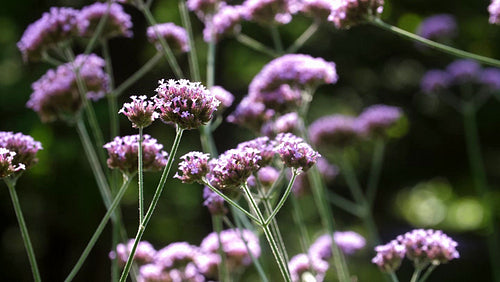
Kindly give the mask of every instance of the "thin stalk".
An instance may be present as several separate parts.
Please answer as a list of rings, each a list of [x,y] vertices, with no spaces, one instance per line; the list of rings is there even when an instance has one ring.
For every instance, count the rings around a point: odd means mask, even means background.
[[[418,278],[422,270],[421,268],[417,267],[416,267],[411,278],[410,282],[417,282],[418,280]]]
[[[254,216],[245,209],[228,197],[221,192],[216,188],[211,185],[208,181],[203,181],[204,186],[205,185],[215,193],[222,197],[224,200],[237,209],[242,212],[251,219],[257,223],[260,223],[260,220]]]
[[[259,220],[259,224],[263,229],[266,238],[270,246],[275,259],[277,263],[281,273],[285,281],[290,282],[291,279],[287,263],[284,259],[280,254],[278,246],[268,225],[264,225],[265,220],[248,187],[245,182],[242,186],[244,192],[250,205],[256,214]]]
[[[207,66],[207,76],[206,80],[207,88],[209,89],[214,85],[215,79],[215,65],[216,47],[216,43],[212,41],[208,43]]]
[[[333,192],[329,192],[328,194],[328,198],[329,202],[345,211],[350,213],[356,216],[361,218],[363,215],[363,213],[359,206],[355,203]]]
[[[107,95],[109,117],[110,123],[110,135],[112,138],[119,135],[118,107],[117,106],[117,97],[114,95],[110,95],[112,92]],[[106,62],[105,69],[109,76],[109,83],[110,89],[115,89],[114,79],[114,75],[111,58],[109,51],[108,40],[102,40],[102,51]]]
[[[292,177],[283,195],[277,205],[269,216],[263,223],[263,224],[267,226],[270,222],[276,215],[282,207],[287,199],[291,192],[292,187],[298,174],[293,168],[292,173]]]
[[[275,58],[279,56],[281,54],[279,54],[272,49],[266,46],[260,42],[244,34],[240,33],[240,34],[236,35],[236,40],[244,45],[269,56]]]
[[[144,191],[143,185],[144,187],[143,174],[143,150],[142,146],[143,140],[143,127],[139,127],[139,133],[138,160],[138,186],[139,192],[138,190],[139,212],[139,225],[143,222],[144,216],[144,194],[143,189]]]
[[[184,77],[184,76],[180,67],[171,49],[168,45],[165,40],[158,31],[157,28],[153,28],[156,36],[161,44],[162,50],[161,50],[164,54],[171,68],[175,75],[179,79]],[[140,9],[143,13],[146,19],[151,26],[155,26],[157,23],[152,14],[151,13],[150,8],[141,1],[140,2]]]
[[[275,25],[271,25],[270,29],[272,38],[274,45],[275,49],[277,52],[280,55],[284,53],[284,49],[280,34],[277,26]]]
[[[438,265],[432,264],[427,268],[427,270],[426,271],[418,281],[421,282],[425,282],[433,271]]]
[[[474,182],[474,186],[477,194],[483,201],[486,206],[487,210],[491,212],[493,209],[488,195],[489,189],[481,152],[480,143],[478,133],[475,108],[473,102],[465,102],[463,106],[463,113],[467,151],[470,166]],[[492,216],[488,221],[488,226],[491,230],[491,233],[487,239],[493,278],[494,281],[500,281],[500,268],[496,267],[500,264],[500,241],[499,243],[500,233],[493,214],[492,212]]]
[[[387,274],[390,276],[390,277],[392,281],[393,282],[399,282],[399,280],[396,274],[394,273],[396,272],[391,272]]]
[[[367,186],[366,198],[368,202],[369,208],[373,207],[373,205],[376,195],[380,176],[384,157],[385,145],[384,140],[380,138],[376,138],[375,143],[371,168]]]
[[[226,255],[223,249],[223,245],[222,243],[221,236],[220,235],[223,229],[223,225],[222,216],[220,215],[212,215],[212,220],[213,228],[217,235],[218,243],[218,253],[221,259],[221,261],[218,268],[218,272],[219,280],[222,281],[230,281],[229,278],[229,273],[226,262]]]
[[[117,96],[119,96],[133,84],[139,80],[141,78],[154,67],[159,63],[163,55],[162,53],[158,52],[155,55],[149,59],[144,65],[133,74],[129,77],[116,88],[112,93],[112,95]]]
[[[265,195],[266,198],[270,198],[275,191],[280,187],[280,184],[285,175],[285,168],[282,168],[277,179],[274,182],[271,187],[270,187]]]
[[[111,281],[113,282],[117,282],[119,278],[119,270],[118,259],[116,256],[111,262]],[[116,251],[116,247],[120,241],[120,231],[117,225],[113,223],[112,234],[112,240],[111,249]]]
[[[122,185],[106,213],[99,224],[96,230],[92,236],[77,262],[73,268],[68,276],[66,277],[65,282],[72,281],[80,269],[102,233],[110,218],[119,205],[121,200],[127,189],[130,183],[134,176],[124,176],[124,179]]]
[[[315,33],[318,29],[320,25],[320,21],[314,21],[294,42],[286,51],[286,53],[294,53],[302,47]]]
[[[103,17],[100,19],[95,31],[85,49],[84,54],[89,54],[93,49],[99,37],[103,31],[109,16],[109,12],[111,7],[112,0],[108,0],[107,2],[107,6],[106,11]]]
[[[133,260],[136,250],[138,244],[141,240],[145,230],[150,220],[158,202],[164,187],[174,160],[178,148],[183,134],[183,130],[177,126],[176,129],[176,134],[167,162],[150,205],[143,220],[140,224],[134,242],[134,244],[130,252],[127,262],[120,278],[120,282],[125,282],[129,273]]]
[[[181,0],[179,3],[179,9],[181,17],[181,20],[186,31],[187,31],[189,43],[190,48],[188,57],[190,69],[191,78],[195,81],[201,81],[201,77],[199,71],[199,66],[196,49],[193,34],[191,23],[188,11],[186,5],[185,1]]]
[[[15,188],[15,180],[4,178],[4,181],[8,187],[11,198],[17,219],[20,229],[25,248],[28,256],[34,281],[38,282],[42,281],[36,260],[36,257],[34,251],[28,231],[24,218],[19,200]]]
[[[45,51],[42,55],[42,60],[54,66],[58,66],[64,63],[52,57],[46,52]]]
[[[308,248],[311,244],[311,242],[308,231],[307,232],[307,227],[304,221],[304,218],[302,214],[302,209],[298,200],[295,196],[292,196],[291,199],[292,204],[294,213],[293,216],[295,223],[295,225],[299,227],[299,229],[302,251],[303,253],[307,253]]]
[[[374,19],[368,22],[373,25],[389,31],[394,33],[404,38],[424,44],[439,51],[452,55],[452,56],[469,59],[472,59],[485,64],[496,67],[500,67],[500,60],[495,59],[483,56],[465,51],[452,47],[433,41],[427,39],[384,22],[379,19]]]

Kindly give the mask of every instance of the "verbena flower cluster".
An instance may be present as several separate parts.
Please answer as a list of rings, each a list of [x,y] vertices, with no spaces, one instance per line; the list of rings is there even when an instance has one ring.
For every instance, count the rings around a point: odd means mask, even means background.
[[[37,61],[41,59],[44,53],[51,49],[59,48],[58,44],[66,42],[78,36],[90,37],[95,33],[97,25],[101,18],[107,15],[107,20],[102,33],[101,37],[127,36],[128,37],[132,36],[132,24],[130,16],[124,12],[120,4],[113,3],[109,4],[97,2],[91,5],[84,7],[80,10],[63,7],[52,7],[49,12],[44,13],[41,18],[28,26],[17,45],[22,54],[25,61]]]
[[[432,40],[446,39],[455,37],[458,33],[457,28],[457,23],[455,19],[452,15],[446,14],[437,14],[424,19],[420,24],[417,29],[417,34],[425,38]]]
[[[127,174],[131,174],[137,172],[138,168],[138,159],[139,135],[129,135],[131,136],[115,137],[114,140],[102,146],[107,150],[109,157],[107,160],[108,167],[112,169],[118,169]],[[143,159],[143,167],[145,171],[159,171],[166,165],[168,154],[162,150],[163,146],[157,142],[157,140],[146,134],[143,137],[142,145]]]
[[[174,177],[180,179],[184,183],[190,183],[197,182],[201,183],[206,174],[209,172],[209,167],[208,163],[210,158],[210,154],[194,151],[186,154],[179,159],[184,160],[179,163],[179,169],[183,174],[176,173]]]
[[[205,23],[205,27],[203,31],[203,35],[204,41],[209,42],[215,42],[219,41],[222,37],[231,35],[239,33],[241,29],[241,25],[240,24],[243,19],[244,12],[245,10],[243,6],[239,5],[228,5],[222,2],[217,12],[212,17],[206,18]]]
[[[302,171],[306,171],[313,166],[321,155],[317,152],[308,144],[302,139],[290,133],[279,133],[276,138],[278,145],[276,149],[281,159],[286,166],[301,170]]]
[[[87,89],[86,98],[96,101],[104,96],[109,90],[108,82],[109,78],[108,74],[104,72],[105,61],[101,58],[94,54],[88,55],[78,55],[74,62],[68,63],[58,66],[55,70],[51,69],[37,81],[32,84],[33,93],[26,105],[37,113],[43,122],[48,122],[60,119],[64,120],[73,117],[80,110],[82,103],[79,92],[78,83],[78,75],[83,82],[83,86]]]
[[[136,96],[130,96],[132,102],[128,103],[124,103],[123,107],[121,108],[119,112],[125,115],[131,121],[134,128],[143,128],[149,126],[153,121],[159,117],[159,115],[156,111],[156,105],[152,100],[147,100],[147,96],[143,95],[138,97]]]
[[[425,73],[421,80],[421,88],[424,93],[437,93],[451,89],[454,87],[469,83],[485,88],[490,91],[495,91],[500,89],[500,70],[496,68],[483,68],[476,62],[471,60],[467,60],[456,60],[448,65],[445,70],[433,69]]]
[[[500,24],[500,1],[498,0],[492,0],[490,5],[488,7],[488,11],[490,15],[489,20],[490,23],[493,24]]]
[[[218,271],[217,270],[221,262],[221,259],[218,253],[219,247],[219,236],[214,232],[208,235],[204,238],[199,246],[192,245],[186,242],[174,242],[157,251],[149,242],[143,241],[139,242],[134,260],[140,267],[138,281],[151,282],[184,281],[210,281],[217,280]],[[239,273],[252,262],[251,256],[258,258],[261,253],[258,237],[248,230],[244,229],[230,229],[224,230],[220,233],[220,241],[222,245],[222,249],[226,257],[226,264],[230,272]],[[117,258],[120,265],[123,266],[127,260],[134,242],[133,238],[126,244],[119,244],[115,251],[110,252],[109,257],[113,259]]]
[[[15,153],[11,162],[15,166],[19,166],[22,164],[26,170],[30,168],[38,162],[36,155],[39,150],[43,149],[41,143],[34,140],[31,136],[20,133],[16,133],[10,132],[0,131],[0,148],[4,148],[11,152]],[[8,154],[12,155],[11,153]]]
[[[155,45],[158,50],[161,50],[162,48],[159,38],[163,38],[168,46],[175,52],[182,53],[188,52],[190,49],[187,32],[184,28],[169,22],[155,25],[147,28],[147,35],[148,41]]]
[[[373,263],[377,264],[382,271],[388,272],[392,272],[398,269],[402,260],[405,256],[414,263],[415,267],[421,268],[430,264],[437,265],[449,262],[449,261],[460,257],[456,248],[459,244],[441,231],[429,229],[428,230],[420,229],[416,229],[399,236],[386,245],[378,246],[374,250],[378,253],[372,260]]]
[[[220,86],[213,86],[209,89],[215,97],[220,101],[220,106],[219,104],[218,112],[219,112],[231,106],[234,100],[234,95],[227,91],[227,90]]]
[[[1,147],[0,148],[0,178],[4,178],[9,176],[13,174],[18,171],[23,170],[25,169],[25,165],[21,163],[15,164],[14,162],[14,158],[16,154],[16,153],[5,148]]]
[[[331,13],[328,18],[328,20],[334,23],[337,28],[342,29],[346,29],[371,19],[380,17],[383,11],[384,0],[340,0],[336,1],[333,1],[331,7]]]
[[[155,90],[157,94],[155,101],[160,112],[160,118],[167,123],[173,123],[184,129],[194,129],[200,126],[208,123],[219,106],[220,102],[214,95],[198,82],[194,83],[184,79],[179,80],[170,80],[166,81],[162,80],[159,81],[159,87]]]

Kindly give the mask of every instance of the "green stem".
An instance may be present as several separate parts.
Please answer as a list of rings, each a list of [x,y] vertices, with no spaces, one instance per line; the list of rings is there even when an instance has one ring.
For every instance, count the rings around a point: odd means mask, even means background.
[[[121,276],[120,281],[125,282],[129,273],[133,260],[136,250],[138,244],[141,240],[145,230],[150,220],[158,202],[164,187],[174,160],[178,148],[183,134],[184,130],[176,126],[176,134],[168,159],[167,163],[164,169],[156,190],[150,205],[146,214],[138,229],[137,234],[135,238],[134,244],[131,250],[126,264]]]
[[[311,244],[311,242],[304,219],[302,213],[302,209],[298,200],[295,196],[292,196],[291,199],[292,204],[294,213],[293,216],[295,223],[295,225],[299,227],[300,238],[302,247],[302,252],[307,254],[308,250],[308,249]]]
[[[112,95],[117,96],[119,96],[133,84],[139,80],[141,78],[154,67],[159,63],[163,55],[162,53],[158,52],[152,57],[138,70],[123,82],[113,91]]]
[[[143,127],[139,127],[139,136],[138,157],[138,186],[139,192],[138,190],[139,212],[139,227],[143,221],[144,217],[144,197],[143,188],[144,184],[143,177],[143,150],[142,146],[143,140]]]
[[[116,250],[116,248],[120,241],[120,231],[119,227],[115,224],[113,222],[112,231],[112,241],[111,248],[112,250]],[[119,270],[118,259],[116,256],[111,262],[111,281],[113,282],[117,282],[119,278]]]
[[[50,56],[47,52],[43,52],[42,56],[42,60],[52,65],[57,67],[58,66],[64,63]]]
[[[220,234],[222,233],[223,227],[222,216],[220,215],[212,215],[212,218],[213,228],[217,235],[218,243],[218,253],[221,259],[218,269],[219,280],[222,281],[230,281],[229,278],[229,274],[226,262],[226,255],[223,249],[223,246]]]
[[[372,24],[383,29],[390,31],[404,38],[424,44],[439,51],[461,58],[472,59],[482,63],[496,67],[500,67],[500,60],[495,59],[483,56],[468,52],[455,48],[439,43],[424,38],[412,33],[386,23],[379,19],[374,19],[368,22]]]
[[[394,273],[396,272],[392,272],[388,273],[388,274],[393,282],[399,282],[399,280],[396,274]]]
[[[162,48],[161,50],[164,54],[171,68],[175,75],[179,79],[184,77],[184,76],[180,67],[171,49],[168,45],[165,40],[158,31],[156,27],[153,27],[154,32],[160,43]],[[146,19],[151,26],[155,26],[157,23],[152,14],[149,7],[142,2],[144,1],[140,0],[140,9],[143,13]]]
[[[118,107],[117,106],[117,97],[114,95],[110,95],[113,91],[107,95],[108,104],[108,108],[110,123],[110,135],[112,138],[119,135]],[[114,79],[114,75],[111,58],[109,51],[108,40],[102,40],[102,47],[103,55],[105,59],[106,63],[105,67],[110,79],[109,78],[109,83],[110,89],[115,89]]]
[[[266,220],[265,220],[263,224],[267,226],[270,222],[276,215],[282,207],[290,194],[292,189],[292,187],[298,174],[296,170],[292,168],[292,177],[288,184],[288,185],[283,195],[278,203],[276,207]]]
[[[315,33],[318,29],[320,25],[320,21],[314,21],[295,41],[286,51],[286,53],[294,53],[302,47]]]
[[[24,218],[19,200],[15,188],[15,180],[7,179],[9,178],[4,178],[4,181],[8,187],[18,222],[24,244],[29,260],[31,267],[33,278],[36,282],[42,281],[36,260],[34,251],[28,231]]]
[[[119,205],[121,200],[127,189],[130,183],[134,176],[124,176],[124,180],[122,185],[106,213],[88,243],[77,262],[73,268],[68,276],[66,277],[65,282],[72,281],[80,269],[87,258],[90,252],[99,238],[111,216],[112,216],[116,209]]]
[[[207,88],[210,89],[213,85],[214,87],[215,77],[215,63],[216,47],[216,43],[211,41],[208,44],[207,67],[207,79],[206,77]]]
[[[372,164],[368,181],[367,187],[366,198],[368,202],[369,208],[373,207],[373,205],[376,195],[383,161],[384,157],[385,145],[384,140],[378,137],[375,141],[375,145],[373,155]]]
[[[363,216],[363,212],[361,208],[355,203],[333,192],[329,191],[328,196],[328,198],[329,202],[345,211],[346,211],[356,216],[361,218]]]
[[[427,268],[427,270],[426,271],[418,281],[421,282],[425,282],[433,271],[438,265],[432,264]]]
[[[279,54],[272,49],[266,46],[260,42],[244,34],[240,33],[240,34],[236,35],[236,40],[242,44],[255,50],[262,53],[274,58],[280,56]]]
[[[268,225],[264,224],[265,220],[248,187],[245,182],[242,186],[242,188],[250,205],[256,214],[259,220],[258,223],[263,229],[266,238],[271,248],[274,257],[277,263],[281,273],[285,281],[290,282],[291,279],[287,263],[281,255],[280,256],[279,248],[276,242]]]
[[[257,223],[260,223],[259,219],[254,216],[238,204],[228,197],[221,192],[216,188],[212,186],[209,182],[205,180],[203,183],[205,185],[215,193],[222,197],[228,203],[242,212],[251,219]]]
[[[270,29],[274,46],[278,54],[280,54],[280,55],[284,53],[284,49],[280,34],[278,29],[277,25],[271,25]]]
[[[95,31],[85,49],[84,54],[89,54],[93,49],[99,37],[103,31],[109,16],[109,12],[113,1],[109,0],[107,0],[107,5],[106,12],[101,19],[100,19]]]
[[[489,189],[481,152],[480,143],[478,133],[475,108],[473,102],[464,102],[463,107],[463,112],[467,152],[475,189],[478,196],[484,201],[485,208],[492,214],[487,223],[491,233],[487,239],[493,278],[494,281],[500,281],[500,268],[497,267],[500,263],[500,242],[499,244],[500,233],[496,224],[490,197],[488,196]]]
[[[415,268],[415,269],[411,278],[410,282],[416,282],[418,281],[418,277],[420,274],[422,270],[421,268]]]
[[[198,82],[202,80],[199,71],[199,65],[195,45],[191,23],[188,11],[186,5],[185,1],[181,0],[179,3],[179,9],[183,25],[187,32],[188,36],[189,44],[190,48],[188,57],[191,77],[193,80]]]

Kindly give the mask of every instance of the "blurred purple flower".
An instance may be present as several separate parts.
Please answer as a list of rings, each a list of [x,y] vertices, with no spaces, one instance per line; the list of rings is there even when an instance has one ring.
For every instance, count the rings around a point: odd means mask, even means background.
[[[424,75],[421,80],[421,88],[424,93],[435,93],[447,89],[451,84],[452,78],[447,72],[439,70],[428,70]]]
[[[223,37],[227,35],[231,35],[239,33],[241,29],[240,23],[242,20],[242,16],[244,11],[244,7],[240,5],[233,6],[229,5],[221,4],[217,12],[213,16],[206,19],[205,22],[205,28],[203,31],[204,42],[217,42]]]
[[[292,18],[292,14],[298,12],[294,9],[292,0],[245,0],[243,3],[244,19],[250,21],[254,21],[264,25],[279,24],[286,24],[290,22]]]
[[[320,20],[323,21],[327,21],[329,16],[331,12],[331,8],[332,2],[329,0],[302,0],[299,7],[300,7],[300,12]]]
[[[219,106],[218,111],[222,111],[222,110],[231,106],[234,100],[234,96],[229,92],[222,87],[220,86],[212,86],[210,90],[215,97],[221,102]]]
[[[261,128],[265,122],[269,121],[273,116],[275,114],[274,110],[268,109],[262,102],[258,102],[247,96],[239,103],[234,112],[230,114],[227,118],[228,122],[237,124],[248,128],[256,132],[260,132]]]
[[[379,104],[380,105],[373,105],[367,108],[357,117],[356,122],[359,129],[365,135],[371,137],[381,137],[385,136],[386,131],[395,124],[399,120],[400,120],[403,114],[401,109],[397,107]]]
[[[161,23],[147,28],[147,35],[148,41],[155,45],[157,50],[161,50],[162,46],[158,37],[159,36],[164,39],[167,45],[175,52],[184,53],[189,51],[190,49],[188,37],[186,30],[182,27],[178,26],[173,23]]]
[[[223,0],[187,0],[187,6],[189,10],[195,12],[198,17],[202,20],[203,20],[208,16],[213,14],[216,10],[220,2],[223,2]]]
[[[500,90],[500,69],[496,68],[486,68],[481,71],[481,72],[479,76],[479,81],[491,90],[496,91]]]
[[[280,172],[275,168],[270,166],[266,166],[259,169],[258,173],[257,171],[257,176],[259,181],[265,188],[269,188],[275,183],[279,176]]]
[[[347,29],[355,25],[360,24],[366,21],[370,18],[379,18],[383,11],[384,0],[338,0],[332,2],[331,13],[328,18],[329,21],[333,22],[338,29]]]
[[[395,240],[392,241],[385,245],[380,245],[375,247],[376,255],[372,260],[372,263],[377,264],[381,271],[386,272],[393,272],[399,268],[403,259],[405,255],[405,247]]]
[[[478,77],[480,73],[481,67],[476,61],[465,59],[461,60],[457,60],[451,63],[447,66],[446,70],[451,77],[454,83],[458,83],[475,82]]]
[[[333,115],[327,116],[318,119],[309,125],[309,137],[312,143],[317,147],[325,147],[325,149],[340,149],[351,145],[359,139],[362,133],[357,126],[355,118],[348,116],[337,114]]]
[[[0,147],[8,150],[15,153],[13,157],[12,164],[16,165],[21,164],[25,165],[25,169],[29,169],[38,162],[36,155],[38,151],[43,149],[41,143],[34,140],[31,136],[20,133],[16,133],[10,132],[0,131]]]
[[[138,243],[134,257],[134,261],[140,265],[147,264],[153,262],[154,256],[156,255],[156,251],[150,243],[146,241],[142,241]],[[127,244],[118,244],[116,247],[116,251],[112,251],[108,254],[110,259],[117,259],[119,264],[123,267],[126,263],[130,254],[130,252],[134,244],[135,239],[130,239]]]
[[[118,36],[132,37],[133,33],[131,30],[132,26],[131,16],[124,12],[123,8],[120,4],[112,3],[109,5],[106,3],[94,2],[96,3],[84,7],[77,13],[77,24],[79,32],[81,36],[89,37],[93,36],[101,19],[107,15],[107,18],[104,27],[100,36],[102,38],[108,38]]]
[[[454,16],[447,14],[439,14],[428,17],[421,22],[417,29],[417,34],[425,38],[432,40],[455,37],[457,34],[457,23]]]
[[[329,267],[328,262],[322,260],[312,259],[306,254],[298,254],[291,258],[288,264],[288,267],[290,271],[291,278],[293,282],[307,281],[302,279],[302,275],[308,271],[311,275],[311,276],[315,273],[314,277],[316,281],[320,282],[324,280],[327,271]]]
[[[300,118],[296,112],[291,112],[278,117],[275,121],[270,121],[265,124],[262,128],[261,132],[265,135],[270,137],[275,135],[279,133],[284,133],[288,132],[293,133],[297,131],[299,127]]]
[[[203,192],[203,196],[204,200],[203,205],[207,207],[208,208],[210,213],[215,215],[226,214],[227,210],[224,205],[224,199],[220,196],[211,190],[209,187],[205,186]]]
[[[488,11],[490,15],[489,19],[489,23],[494,24],[500,24],[500,0],[492,0],[490,5],[488,7]]]

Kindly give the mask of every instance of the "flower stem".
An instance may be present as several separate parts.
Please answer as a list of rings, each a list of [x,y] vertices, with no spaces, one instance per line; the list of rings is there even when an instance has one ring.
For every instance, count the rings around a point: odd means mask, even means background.
[[[102,18],[100,19],[95,31],[85,49],[84,54],[89,54],[93,49],[99,37],[102,33],[103,31],[109,16],[109,13],[111,8],[112,0],[107,0],[107,4],[106,11]]]
[[[222,215],[212,215],[212,218],[213,228],[217,235],[218,245],[219,246],[217,251],[221,259],[221,261],[218,268],[218,272],[219,280],[222,281],[230,281],[229,278],[229,274],[226,262],[226,255],[223,249],[223,243],[222,245],[221,235],[220,235],[223,229]]]
[[[426,271],[418,281],[421,282],[425,282],[430,275],[433,271],[438,265],[432,264],[427,268],[427,270]]]
[[[283,54],[284,52],[283,44],[281,38],[277,25],[271,25],[270,29],[273,42],[276,50],[279,55]]]
[[[418,281],[418,277],[420,274],[422,270],[421,268],[417,267],[416,267],[411,278],[410,282],[416,282]]]
[[[34,281],[38,282],[41,281],[40,273],[38,267],[34,251],[28,231],[24,218],[19,200],[15,188],[15,180],[10,179],[8,178],[4,178],[4,181],[8,187],[18,222],[24,244],[30,263]]]
[[[222,197],[224,200],[237,209],[242,212],[251,219],[257,223],[260,223],[260,220],[254,216],[238,204],[228,197],[221,192],[216,188],[211,185],[208,181],[204,181],[203,184],[205,185],[215,193]]]
[[[456,48],[452,47],[426,39],[417,35],[386,23],[379,19],[374,19],[368,22],[381,28],[392,32],[404,38],[424,44],[439,51],[449,54],[456,57],[464,58],[468,59],[472,59],[485,64],[496,67],[500,67],[500,60],[495,59],[464,51]]]
[[[150,220],[158,202],[164,187],[169,174],[171,168],[184,131],[178,126],[176,126],[176,135],[165,167],[152,200],[143,220],[139,226],[136,237],[135,236],[134,244],[130,252],[127,262],[120,278],[120,282],[126,282],[133,260],[136,250],[138,244],[141,240],[145,230]]]
[[[168,45],[163,37],[159,33],[156,27],[153,28],[156,36],[161,44],[162,50],[171,68],[175,75],[179,79],[184,77],[184,76],[180,67],[171,49]],[[149,7],[143,3],[143,1],[141,0],[139,8],[143,13],[146,19],[151,26],[155,26],[157,23],[152,14]]]
[[[391,272],[387,274],[392,278],[390,279],[394,282],[399,282],[399,280],[396,274],[394,273],[396,272]]]
[[[292,204],[294,213],[293,216],[296,226],[298,226],[299,227],[300,237],[302,247],[302,251],[303,253],[307,253],[307,251],[310,245],[311,245],[311,241],[304,220],[302,213],[302,209],[298,200],[295,196],[292,196],[291,199]]]
[[[72,281],[80,269],[87,258],[90,252],[99,238],[105,227],[110,218],[118,206],[130,183],[134,176],[124,176],[123,183],[114,199],[106,213],[102,219],[96,230],[92,236],[77,262],[73,268],[68,276],[66,277],[65,282]]]
[[[274,58],[279,56],[279,54],[277,53],[272,49],[266,46],[260,42],[244,34],[240,33],[241,34],[236,35],[236,40],[242,44],[255,50],[262,53]]]
[[[181,20],[185,29],[187,32],[189,43],[190,48],[188,56],[191,78],[197,82],[201,81],[201,77],[199,71],[199,65],[195,45],[191,23],[188,11],[186,5],[185,1],[179,1],[179,9],[181,17]]]
[[[117,101],[117,97],[114,95],[110,95],[113,91],[107,95],[110,124],[110,135],[112,138],[119,135],[119,127]],[[109,51],[108,40],[102,40],[102,51],[106,62],[105,69],[109,76],[109,83],[110,89],[115,89],[114,79],[114,75],[111,58]]]
[[[329,190],[328,197],[329,202],[345,211],[346,211],[356,216],[361,218],[363,213],[361,208],[359,207],[357,203],[352,202],[352,201],[347,199],[342,196],[335,193]]]
[[[263,223],[263,224],[267,226],[276,215],[282,207],[290,194],[292,189],[292,187],[298,174],[296,170],[292,168],[292,177],[288,184],[288,185],[283,195],[275,208],[269,216]]]
[[[159,63],[163,55],[162,53],[158,52],[155,55],[149,59],[144,65],[133,74],[129,77],[116,88],[112,93],[112,95],[117,96],[119,96],[133,84],[139,80],[141,78],[154,67]]]
[[[139,133],[138,160],[138,186],[139,192],[138,190],[139,212],[139,227],[143,221],[144,217],[144,197],[143,188],[144,184],[143,179],[143,151],[142,147],[143,139],[143,127],[139,127]]]
[[[366,198],[368,202],[369,208],[373,207],[373,204],[376,196],[378,184],[382,167],[383,160],[384,158],[385,144],[383,139],[377,138],[375,141],[375,145],[373,155],[372,164],[368,181],[367,187]]]
[[[278,246],[268,225],[264,224],[265,220],[248,187],[246,183],[242,184],[242,188],[250,205],[256,214],[259,220],[259,224],[263,229],[266,238],[270,246],[275,259],[277,263],[281,273],[285,281],[290,282],[291,279],[287,263],[284,259],[280,254]]]
[[[294,42],[286,51],[286,53],[294,53],[302,47],[315,33],[318,29],[320,25],[320,21],[314,21]]]

